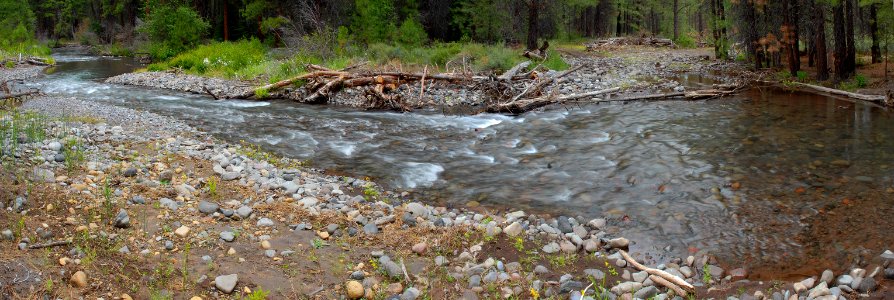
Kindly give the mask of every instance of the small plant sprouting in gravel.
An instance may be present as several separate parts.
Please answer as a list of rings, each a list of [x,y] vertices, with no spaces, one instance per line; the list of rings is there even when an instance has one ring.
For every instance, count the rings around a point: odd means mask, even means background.
[[[708,264],[706,262],[703,267],[703,281],[706,285],[711,283],[710,282],[712,281],[712,277],[710,273],[710,269]]]
[[[218,192],[218,187],[219,179],[215,176],[213,176],[208,179],[207,188],[208,186],[208,191],[211,197],[216,198],[218,195],[217,190]]]
[[[519,252],[524,252],[525,247],[524,246],[524,239],[521,237],[517,237],[514,241],[513,245],[515,249]]]
[[[312,240],[312,244],[313,248],[318,249],[322,248],[324,246],[324,242],[320,239],[319,238],[315,238]]]

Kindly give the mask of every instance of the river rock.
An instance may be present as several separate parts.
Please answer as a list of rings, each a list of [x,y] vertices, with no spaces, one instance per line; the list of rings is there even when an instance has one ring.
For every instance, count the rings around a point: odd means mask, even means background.
[[[237,216],[242,219],[246,219],[247,218],[252,214],[253,210],[251,207],[245,206],[240,206],[236,211],[236,216]]]
[[[890,250],[885,250],[880,256],[881,258],[889,260],[894,260],[894,252],[893,252]]]
[[[274,226],[274,222],[271,219],[267,218],[262,218],[260,219],[259,219],[256,225],[259,227],[272,227]]]
[[[120,209],[114,221],[114,226],[118,228],[129,228],[131,225],[129,217],[127,211],[124,209]]]
[[[224,231],[219,234],[220,238],[221,239],[227,242],[233,242],[235,238],[235,234],[233,232],[229,231]]]
[[[831,295],[831,291],[828,288],[825,282],[822,282],[811,290],[810,291],[808,295],[808,298],[817,298],[821,296]]]
[[[877,287],[877,283],[874,278],[870,277],[868,277],[863,279],[861,283],[858,287],[857,290],[862,293],[869,293],[874,291]]]
[[[77,288],[83,288],[87,287],[88,283],[88,279],[86,273],[82,271],[77,271],[70,277],[70,281],[71,285]]]
[[[617,238],[609,240],[607,244],[608,247],[612,249],[625,249],[629,247],[629,243],[630,243],[628,239],[621,237],[622,238]]]
[[[189,234],[190,230],[190,228],[184,225],[176,229],[174,232],[177,236],[181,237],[185,237]]]
[[[413,202],[406,205],[406,211],[411,213],[414,217],[418,217],[427,218],[429,214],[428,210],[426,209],[424,205],[421,204],[416,202]]]
[[[568,217],[564,216],[560,216],[557,220],[557,223],[559,231],[564,234],[565,233],[569,233],[573,232],[573,228]]]
[[[641,299],[651,299],[659,293],[659,290],[654,286],[650,286],[637,290],[634,294],[634,298]]]
[[[137,175],[137,169],[135,168],[128,168],[123,172],[123,176],[128,177],[133,177]]]
[[[198,210],[202,213],[207,215],[210,214],[217,212],[219,208],[219,205],[215,203],[207,201],[201,201],[198,206]]]
[[[558,252],[560,250],[560,246],[556,243],[554,242],[552,242],[542,247],[542,250],[544,253],[551,254]]]
[[[617,285],[611,288],[611,292],[617,295],[622,295],[634,291],[638,290],[642,288],[642,284],[638,282],[625,282]]]
[[[845,285],[849,286],[853,281],[853,277],[852,277],[849,275],[841,275],[837,280],[836,285]]]
[[[414,287],[410,287],[400,296],[400,300],[414,300],[418,298],[421,292],[417,289]]]
[[[426,251],[427,247],[427,243],[423,242],[421,242],[412,246],[412,251],[418,255],[424,255],[424,254]]]
[[[379,259],[380,265],[385,272],[387,276],[396,279],[403,279],[403,273],[401,267],[396,263],[391,260],[387,256],[383,256],[383,257]]]
[[[358,299],[364,296],[365,292],[363,285],[359,282],[354,280],[350,280],[345,284],[346,294],[349,299]]]
[[[221,180],[226,181],[232,181],[237,179],[242,175],[238,172],[226,172],[221,175]]]
[[[58,152],[62,149],[62,145],[60,142],[56,141],[52,141],[47,145],[48,149],[54,151],[54,152]]]
[[[522,225],[518,222],[516,221],[511,224],[503,229],[503,232],[512,237],[515,237],[521,234],[523,230]]]
[[[606,220],[601,218],[597,218],[592,220],[587,223],[592,229],[600,230],[606,227]]]
[[[38,182],[49,183],[54,183],[56,178],[54,172],[50,170],[39,168],[35,168],[33,171],[32,177],[34,181]]]
[[[823,272],[820,278],[820,281],[829,284],[831,284],[834,279],[834,275],[833,271],[826,269],[828,270],[823,271]]]
[[[226,294],[232,293],[236,286],[238,282],[238,274],[232,274],[228,275],[223,275],[215,277],[215,287],[222,292]]]

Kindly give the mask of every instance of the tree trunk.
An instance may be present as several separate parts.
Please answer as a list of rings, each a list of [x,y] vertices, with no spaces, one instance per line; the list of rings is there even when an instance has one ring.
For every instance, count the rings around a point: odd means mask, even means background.
[[[825,24],[824,7],[819,3],[815,3],[815,20],[819,23],[817,28],[815,28],[815,40],[816,66],[817,72],[816,79],[819,81],[823,81],[829,79],[829,74],[827,58],[827,54],[825,30]]]
[[[855,45],[854,22],[854,15],[855,17],[854,6],[852,0],[842,0],[845,4],[845,24],[847,45],[846,67],[849,75],[854,75],[856,68],[856,52]]]
[[[674,0],[673,3],[673,38],[676,42],[679,38],[679,0]]]
[[[870,4],[869,7],[869,32],[871,36],[872,40],[872,45],[870,50],[872,59],[872,63],[880,63],[882,59],[881,55],[879,39],[878,30],[878,20],[877,16],[878,4]]]
[[[528,26],[527,49],[530,50],[534,50],[538,49],[538,44],[537,46],[539,35],[538,30],[539,4],[540,0],[530,0],[528,3],[529,7]]]
[[[229,21],[228,9],[228,5],[227,1],[224,1],[223,6],[223,27],[224,41],[228,41],[229,39],[229,25],[228,19]]]
[[[836,75],[839,81],[847,79],[850,75],[848,68],[846,65],[847,53],[848,52],[844,13],[845,3],[840,2],[834,7],[833,18],[833,26],[835,46],[833,55]]]
[[[797,73],[800,69],[799,41],[798,38],[798,3],[797,5],[798,0],[784,0],[783,6],[784,8],[784,19],[785,35],[783,39],[786,44],[785,48],[787,51],[788,64],[790,73],[792,77],[796,77]]]
[[[727,39],[727,34],[725,13],[725,9],[724,5],[723,0],[716,0],[717,2],[719,16],[720,20],[720,24],[721,54],[720,58],[724,59],[728,59],[728,51],[729,43]]]

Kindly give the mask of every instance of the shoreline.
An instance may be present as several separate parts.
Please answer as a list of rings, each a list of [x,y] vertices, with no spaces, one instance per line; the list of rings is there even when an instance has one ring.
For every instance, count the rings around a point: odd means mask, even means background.
[[[123,254],[121,248],[105,250],[146,265],[156,258],[177,257],[186,251],[187,261],[205,263],[205,257],[187,250],[192,243],[222,269],[239,270],[246,262],[264,266],[281,266],[298,252],[335,250],[337,243],[369,250],[347,252],[350,267],[325,280],[323,294],[336,298],[355,285],[345,281],[351,278],[361,284],[364,293],[415,295],[425,291],[432,296],[442,289],[447,297],[472,291],[477,296],[492,295],[491,283],[498,294],[530,295],[528,286],[544,296],[563,291],[582,291],[588,276],[608,278],[606,292],[617,286],[615,296],[661,294],[666,288],[647,288],[655,285],[622,260],[614,250],[623,249],[631,242],[607,233],[615,226],[604,219],[582,220],[567,217],[547,220],[520,212],[505,212],[492,215],[428,206],[380,189],[363,180],[324,175],[319,171],[301,167],[279,168],[265,153],[238,145],[228,145],[177,120],[154,114],[70,98],[39,97],[25,103],[25,107],[58,117],[91,113],[95,116],[52,128],[79,129],[92,144],[86,146],[88,153],[85,165],[62,180],[56,178],[40,186],[74,199],[29,196],[24,210],[56,216],[47,220],[26,220],[24,229],[51,228],[53,237],[71,237],[83,232],[99,238],[109,231],[129,249]],[[736,284],[737,279],[748,278],[738,270],[723,271],[708,254],[676,259],[664,268],[697,284],[705,275],[717,285],[700,284],[699,295],[712,294]],[[118,183],[114,195],[132,224],[125,228],[116,228],[117,220],[68,222],[61,200],[87,210],[100,210],[105,178]],[[211,276],[227,272],[205,271],[206,278],[186,293],[220,297],[223,293]],[[382,259],[381,250],[410,262],[406,266],[416,278],[411,285],[430,288],[388,289],[407,279],[394,266],[404,265],[402,259]],[[53,161],[60,152],[51,139],[29,144],[26,149],[48,151],[44,161]],[[209,177],[220,177],[219,185],[239,193],[220,197],[209,195]],[[266,279],[239,273],[238,287],[263,288]],[[31,175],[63,174],[64,163],[50,162]],[[22,258],[42,254],[12,249],[22,241],[3,242],[4,252]],[[832,287],[821,288],[815,280],[797,283],[819,294],[834,293]],[[851,280],[868,275],[886,276],[873,268],[852,272]],[[82,263],[79,268],[66,263],[65,271],[84,270],[93,278],[96,270]],[[81,260],[85,257],[57,251],[52,258]],[[166,224],[153,230],[133,230],[149,223]],[[6,224],[14,224],[14,214],[7,211],[2,218]],[[324,244],[335,240],[336,245],[315,246],[318,239]],[[453,289],[451,279],[467,288]],[[98,158],[103,157],[129,158],[118,161]],[[138,209],[147,219],[132,216]],[[140,195],[149,207],[134,200]],[[223,198],[242,198],[246,200],[233,202]],[[507,254],[514,248],[517,261]],[[890,285],[882,286],[884,293],[890,293]],[[299,162],[279,160],[287,166]],[[376,197],[398,198],[386,202]],[[42,242],[45,234],[34,231]],[[526,237],[517,248],[519,235]],[[231,234],[236,242],[225,242]],[[212,203],[218,207],[207,214]],[[594,265],[596,269],[577,270]],[[226,248],[238,249],[231,254]]]
[[[715,84],[738,84],[757,77],[755,73],[747,71],[740,64],[733,62],[712,62],[698,49],[683,51],[664,49],[642,48],[617,56],[603,57],[590,53],[566,57],[570,65],[587,65],[588,67],[572,73],[543,89],[543,95],[567,95],[584,93],[613,88],[621,88],[622,92],[614,94],[620,98],[654,93],[687,91],[692,87],[678,80],[680,75],[694,75]],[[167,71],[127,73],[105,79],[106,83],[167,89],[210,96],[216,99],[238,99],[261,85],[257,82],[209,77],[180,73],[175,70]],[[425,83],[424,89],[418,84],[399,86],[395,93],[407,102],[408,106],[415,109],[430,109],[459,107],[484,108],[488,103],[486,91],[459,84],[432,81]],[[347,88],[329,99],[327,104],[366,109],[365,88]],[[287,88],[273,92],[263,100],[288,100],[304,103],[310,92],[304,86]],[[542,74],[551,74],[557,71],[549,71]],[[708,83],[705,88],[712,88]]]

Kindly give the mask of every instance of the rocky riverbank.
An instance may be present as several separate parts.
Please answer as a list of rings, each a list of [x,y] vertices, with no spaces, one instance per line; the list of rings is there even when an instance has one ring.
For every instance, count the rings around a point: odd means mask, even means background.
[[[0,67],[0,83],[11,81],[20,80],[36,77],[42,75],[43,70],[47,67],[36,66],[25,64],[20,64],[10,68],[6,68]]]
[[[151,113],[69,98],[41,97],[28,101],[22,109],[38,112],[45,135],[20,135],[15,153],[4,156],[0,198],[5,209],[0,217],[4,293],[16,297],[47,295],[60,298],[95,297],[133,299],[161,297],[218,299],[268,293],[269,299],[320,298],[478,299],[483,298],[582,298],[581,294],[598,299],[672,299],[675,294],[649,273],[636,268],[619,254],[632,243],[622,237],[623,220],[538,216],[519,211],[489,212],[463,208],[432,207],[406,194],[388,191],[367,180],[326,175],[295,160],[273,156],[251,145],[228,145],[179,121]],[[828,271],[795,283],[748,281],[747,269],[724,270],[707,252],[655,265],[655,258],[631,254],[637,260],[693,284],[697,299],[730,296],[745,299],[793,299],[793,294],[808,299],[890,298],[893,253],[887,252],[841,275]],[[3,123],[18,118],[11,115],[3,116]]]
[[[570,65],[585,65],[587,66],[563,78],[545,90],[545,94],[565,95],[588,92],[617,87],[622,88],[622,94],[644,94],[685,90],[696,88],[677,78],[682,74],[704,76],[709,83],[738,83],[747,82],[757,76],[735,62],[717,62],[709,60],[704,51],[698,50],[687,51],[649,48],[641,48],[623,52],[617,55],[582,53],[565,56]],[[138,72],[119,75],[108,79],[106,83],[142,86],[169,89],[199,94],[207,94],[224,99],[238,98],[263,84],[258,82],[220,79],[197,76],[173,72]],[[465,85],[440,82],[427,82],[424,88],[420,85],[401,85],[397,91],[409,106],[436,108],[460,106],[469,107],[483,107],[489,99],[483,90]],[[328,104],[364,108],[367,103],[364,98],[365,91],[360,88],[348,88],[330,99]],[[309,93],[303,88],[287,88],[270,94],[268,99],[287,99],[302,102]]]

